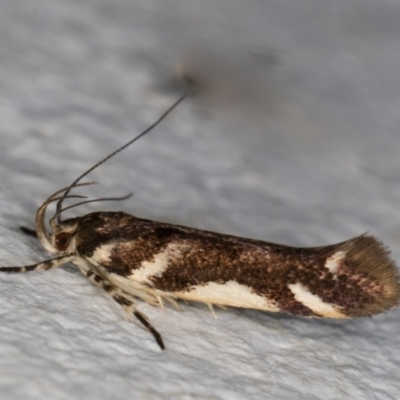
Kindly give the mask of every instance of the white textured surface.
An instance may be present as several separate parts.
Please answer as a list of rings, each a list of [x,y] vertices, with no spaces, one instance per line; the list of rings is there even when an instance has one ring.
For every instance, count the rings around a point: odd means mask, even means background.
[[[200,94],[183,105],[155,131],[90,176],[102,184],[87,191],[94,195],[119,195],[134,190],[135,196],[125,203],[88,206],[69,214],[104,209],[123,209],[135,215],[224,232],[295,245],[324,245],[371,230],[393,249],[393,256],[400,260],[400,51],[400,3],[395,1],[334,0],[283,0],[266,2],[261,0],[121,0],[111,1],[15,0],[0,2],[0,263],[4,265],[26,265],[48,257],[35,240],[19,233],[18,225],[32,225],[36,207],[51,193],[72,181],[79,173],[151,123],[181,92],[173,78],[173,69],[180,65],[202,85]],[[140,307],[162,333],[168,350],[160,352],[152,337],[136,323],[124,322],[122,310],[70,266],[50,272],[0,276],[0,399],[350,399],[395,399],[399,397],[400,331],[400,309],[371,319],[351,321],[315,321],[253,311],[220,310],[216,321],[205,306],[188,305],[182,314],[169,307],[166,313],[146,305]]]

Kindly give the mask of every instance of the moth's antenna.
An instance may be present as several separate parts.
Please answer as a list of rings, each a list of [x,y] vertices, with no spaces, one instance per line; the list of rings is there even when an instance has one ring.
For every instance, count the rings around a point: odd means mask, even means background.
[[[124,196],[118,197],[106,197],[94,199],[83,201],[77,203],[61,209],[61,210],[57,211],[54,216],[50,219],[50,225],[54,225],[54,220],[63,212],[70,209],[81,205],[95,202],[106,201],[120,201],[125,200],[131,197],[132,197],[133,193],[129,193],[129,194]],[[26,232],[26,228],[22,229]],[[67,196],[70,197],[72,196]]]
[[[56,213],[57,213],[57,223],[62,222],[60,217],[63,201],[69,193],[81,179],[87,175],[99,166],[129,146],[136,141],[149,132],[155,127],[174,109],[187,97],[193,92],[193,85],[191,81],[188,82],[191,86],[189,90],[183,95],[171,106],[151,125],[141,133],[125,144],[104,158],[86,171],[77,178],[70,186],[65,192],[61,199],[58,201]]]

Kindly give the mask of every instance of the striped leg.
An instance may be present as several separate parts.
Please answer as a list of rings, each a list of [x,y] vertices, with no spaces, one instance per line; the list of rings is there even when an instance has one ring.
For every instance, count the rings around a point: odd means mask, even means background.
[[[69,262],[73,262],[77,256],[74,255],[67,255],[48,260],[35,264],[27,266],[21,267],[0,267],[0,272],[9,273],[18,273],[34,271],[46,271],[60,266]]]
[[[133,313],[138,320],[150,331],[161,349],[165,351],[165,347],[162,338],[160,334],[151,324],[144,315],[137,310],[135,309]]]
[[[87,278],[110,294],[114,300],[124,308],[128,315],[132,313],[145,327],[151,333],[162,350],[166,349],[165,348],[162,338],[160,334],[151,324],[144,315],[137,310],[133,301],[124,293],[117,287],[111,284],[109,281],[93,271],[94,270],[89,270],[86,274]]]

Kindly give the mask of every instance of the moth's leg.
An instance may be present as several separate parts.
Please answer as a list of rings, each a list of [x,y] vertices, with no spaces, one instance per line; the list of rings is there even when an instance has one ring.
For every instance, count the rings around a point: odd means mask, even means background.
[[[182,312],[183,312],[183,310],[179,303],[172,297],[170,296],[164,296],[164,299],[171,303],[175,308],[177,311]]]
[[[67,263],[75,260],[76,256],[74,255],[67,255],[48,260],[35,264],[27,266],[21,267],[0,267],[0,272],[11,273],[18,273],[34,271],[46,271],[60,266]]]
[[[159,305],[162,309],[164,312],[165,310],[163,299],[161,296],[157,295],[156,297]]]
[[[214,307],[213,309],[213,304],[211,303],[206,303],[210,311],[215,319],[217,319],[218,318],[216,313],[215,312]]]
[[[90,269],[86,272],[86,276],[91,282],[100,287],[104,290],[116,301],[122,306],[128,315],[133,312],[134,308],[134,302],[128,299],[128,295],[124,294],[122,290],[102,276],[97,273],[94,270]]]
[[[162,338],[160,334],[150,323],[143,314],[136,310],[134,302],[125,294],[117,287],[113,285],[104,278],[92,270],[88,270],[86,274],[87,278],[94,283],[102,288],[110,294],[117,303],[121,305],[128,314],[132,313],[149,331],[151,333],[162,350],[166,349],[165,348]]]
[[[23,227],[25,226],[20,226],[20,230],[27,235],[34,237],[38,237],[37,236],[36,230],[34,230],[29,228]]]
[[[158,344],[162,350],[165,350],[165,347],[162,338],[160,334],[150,323],[143,314],[138,311],[139,310],[134,309],[133,313],[138,320],[150,331]]]
[[[88,270],[86,273],[86,277],[93,283],[103,289],[112,296],[113,296],[114,293],[118,291],[117,287],[113,285],[104,278],[92,270]]]

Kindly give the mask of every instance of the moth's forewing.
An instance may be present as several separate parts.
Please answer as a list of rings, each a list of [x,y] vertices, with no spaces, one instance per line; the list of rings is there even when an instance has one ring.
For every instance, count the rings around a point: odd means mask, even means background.
[[[299,248],[221,234],[136,218],[128,214],[120,213],[92,213],[81,218],[76,231],[77,252],[87,260],[101,266],[106,271],[123,277],[132,282],[133,286],[168,296],[207,303],[282,312],[309,317],[349,318],[367,316],[385,311],[399,304],[400,293],[399,274],[387,251],[381,243],[370,235],[363,235],[339,244],[314,248]]]

